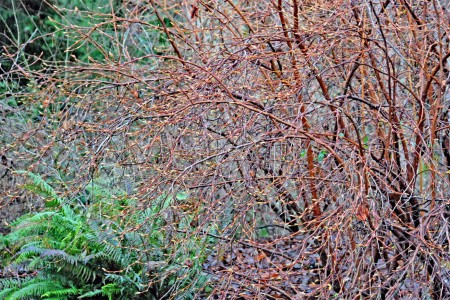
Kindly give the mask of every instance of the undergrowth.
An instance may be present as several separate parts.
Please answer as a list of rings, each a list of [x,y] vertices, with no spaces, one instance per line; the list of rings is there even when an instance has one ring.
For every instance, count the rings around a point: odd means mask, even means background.
[[[22,216],[11,224],[11,233],[0,238],[0,250],[4,276],[0,280],[0,299],[94,299],[149,299],[192,298],[205,284],[208,278],[202,272],[202,262],[207,254],[207,240],[192,236],[189,250],[182,249],[174,242],[178,238],[185,238],[189,233],[185,230],[176,230],[169,234],[161,229],[165,224],[166,211],[170,209],[171,197],[165,196],[155,199],[153,206],[136,210],[139,205],[136,200],[125,196],[115,195],[98,185],[90,184],[87,189],[92,202],[88,205],[80,205],[77,201],[58,196],[57,192],[39,176],[30,172],[19,172],[31,179],[24,187],[45,198],[47,205],[43,211]],[[129,213],[132,208],[135,213]]]

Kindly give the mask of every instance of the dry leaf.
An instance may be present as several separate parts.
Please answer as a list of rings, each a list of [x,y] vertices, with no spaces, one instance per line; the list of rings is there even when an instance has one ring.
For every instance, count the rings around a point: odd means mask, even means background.
[[[366,205],[364,204],[360,204],[362,205],[359,205],[356,212],[356,216],[359,221],[366,221],[368,217],[369,213],[369,211]]]
[[[260,252],[255,258],[256,261],[259,262],[268,256],[263,252]]]

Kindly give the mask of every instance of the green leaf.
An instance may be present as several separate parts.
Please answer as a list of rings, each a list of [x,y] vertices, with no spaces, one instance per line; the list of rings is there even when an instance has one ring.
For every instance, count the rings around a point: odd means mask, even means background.
[[[266,229],[268,228],[262,228],[259,232],[259,236],[262,238],[269,238],[270,236],[270,234],[268,230]]]
[[[187,192],[180,192],[176,194],[176,199],[179,200],[184,200],[188,199],[189,195]]]
[[[321,150],[318,155],[317,160],[320,164],[321,163],[327,154],[327,151],[323,150]]]
[[[302,158],[306,156],[307,151],[306,150],[302,150],[300,153],[300,157],[302,157]]]

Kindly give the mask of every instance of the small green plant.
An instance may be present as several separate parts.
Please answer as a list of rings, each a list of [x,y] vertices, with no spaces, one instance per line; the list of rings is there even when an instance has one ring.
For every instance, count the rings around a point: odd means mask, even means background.
[[[86,299],[133,299],[137,298],[158,299],[174,295],[192,298],[193,293],[207,281],[207,277],[201,274],[203,259],[207,256],[206,240],[194,236],[190,237],[188,230],[168,236],[163,227],[166,223],[162,211],[170,206],[171,198],[165,195],[156,200],[154,205],[142,210],[129,210],[137,205],[134,199],[115,196],[98,186],[92,184],[90,190],[93,201],[88,207],[79,205],[57,195],[56,191],[38,175],[28,172],[18,172],[28,176],[30,182],[23,186],[48,200],[46,209],[38,213],[25,215],[15,221],[11,226],[12,231],[8,235],[0,237],[0,249],[3,254],[0,258],[5,269],[16,275],[20,273],[25,275],[0,279],[0,299],[23,299],[39,297],[43,299],[71,299],[76,297]],[[176,243],[168,245],[169,239],[188,238],[183,247]]]

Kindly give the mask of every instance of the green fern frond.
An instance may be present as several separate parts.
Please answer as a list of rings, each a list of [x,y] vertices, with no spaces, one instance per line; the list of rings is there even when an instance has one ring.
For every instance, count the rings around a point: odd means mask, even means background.
[[[0,290],[12,288],[17,288],[22,284],[27,281],[27,279],[21,278],[1,278],[0,281]]]
[[[82,253],[81,258],[84,264],[86,264],[92,261],[99,260],[105,260],[105,262],[108,258],[108,256],[106,253],[99,251],[101,252],[95,252],[91,254],[87,255],[83,254]]]
[[[137,274],[136,273],[124,275],[108,273],[107,275],[106,273],[106,278],[108,281],[112,281],[115,285],[124,287],[125,286],[134,286],[138,292],[139,291],[142,290],[143,286],[141,284],[141,277]]]
[[[56,249],[41,249],[44,250],[40,252],[40,255],[42,259],[47,258],[53,258],[58,260],[59,261],[63,261],[71,265],[74,265],[80,262],[81,262],[81,260],[78,256],[74,256],[69,254],[62,250]]]
[[[7,297],[15,292],[20,288],[16,287],[13,287],[15,288],[9,288],[1,289],[0,292],[0,300],[8,299],[7,298]]]
[[[70,287],[72,288],[68,288],[52,291],[51,291],[44,293],[41,297],[46,299],[56,297],[54,298],[60,299],[63,297],[65,297],[77,295],[81,294],[83,291],[83,289],[76,288],[74,287]]]
[[[97,274],[94,270],[87,266],[82,264],[78,264],[74,265],[65,264],[60,267],[66,269],[66,271],[73,276],[77,278],[83,282],[87,283],[95,281]]]
[[[38,297],[50,291],[54,291],[63,289],[63,287],[57,282],[45,280],[43,282],[37,279],[31,281],[26,285],[9,295],[7,299],[10,300],[21,300],[29,298]]]
[[[48,211],[46,212],[41,212],[34,215],[21,218],[12,223],[12,232],[7,236],[6,240],[10,241],[16,241],[22,239],[23,237],[38,236],[42,235],[45,233],[54,232],[59,233],[63,232],[72,231],[82,220],[73,219],[69,217],[65,216],[58,212]]]
[[[121,266],[127,266],[131,264],[134,260],[133,258],[135,257],[134,253],[133,253],[129,251],[125,251],[120,247],[114,245],[106,244],[104,245],[104,249],[103,251],[108,254],[109,257],[116,263]]]
[[[48,184],[42,177],[38,175],[28,171],[16,171],[17,174],[27,175],[26,176],[31,179],[31,183],[23,185],[25,186],[23,187],[49,200],[47,203],[48,206],[53,206],[62,205],[63,201],[57,194],[53,187]]]
[[[42,212],[34,216],[31,216],[27,219],[23,219],[15,223],[12,232],[3,238],[3,241],[0,248],[15,245],[15,247],[24,247],[28,245],[39,246],[45,246],[47,248],[58,248],[68,244],[71,244],[73,248],[76,235],[75,231],[77,231],[82,224],[81,220],[74,220],[55,212],[47,213]]]
[[[54,215],[58,213],[54,211],[42,211],[44,212],[40,212],[32,214],[27,214],[20,217],[11,223],[11,227],[13,228],[17,227],[19,229],[28,225],[35,225],[44,221],[46,221],[51,220]]]
[[[25,249],[20,251],[14,261],[16,264],[20,264],[24,262],[26,262],[35,257],[40,254],[39,253],[37,250],[33,249]]]
[[[120,286],[114,283],[104,285],[101,289],[103,295],[108,297],[109,300],[111,300],[113,299],[113,295],[118,294],[120,294],[121,291]]]
[[[87,292],[83,294],[78,297],[79,299],[84,298],[89,298],[100,295],[103,295],[103,291],[100,289],[95,289],[95,290]]]
[[[83,258],[78,256],[71,255],[62,250],[56,249],[42,249],[34,247],[30,247],[22,250],[25,255],[23,260],[18,258],[15,262],[20,262],[25,261],[25,258],[29,258],[34,255],[34,260],[29,261],[27,268],[31,270],[36,269],[44,269],[49,270],[54,269],[56,270],[51,272],[54,274],[65,272],[85,282],[89,282],[94,281],[97,275],[94,270],[83,263]]]

